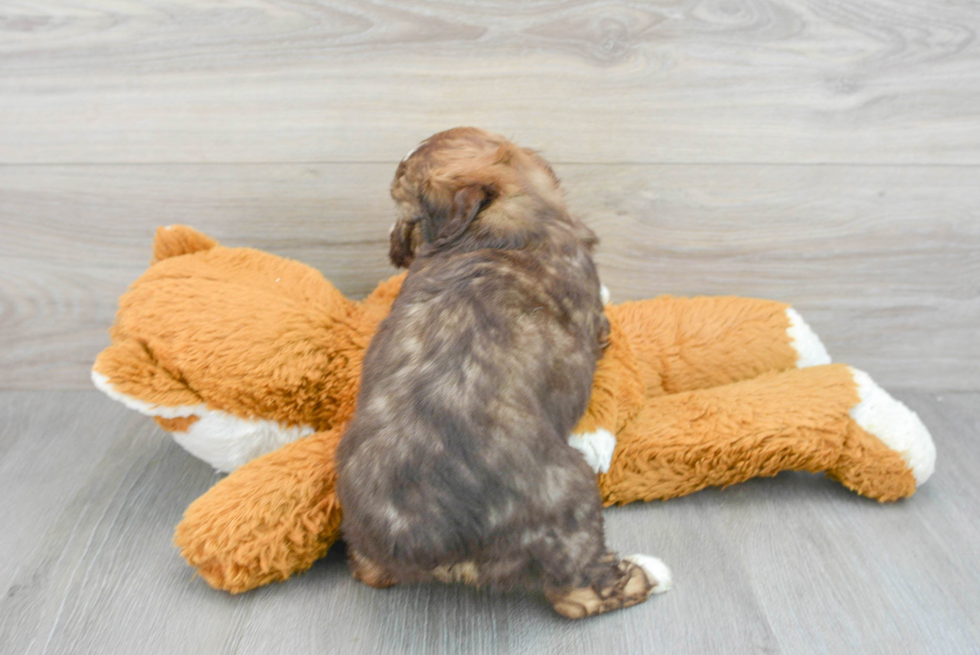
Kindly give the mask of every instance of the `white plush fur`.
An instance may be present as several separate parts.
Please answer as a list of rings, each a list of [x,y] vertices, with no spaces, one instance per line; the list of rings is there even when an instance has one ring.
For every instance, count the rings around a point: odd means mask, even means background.
[[[635,554],[624,557],[624,559],[633,563],[644,569],[650,579],[655,583],[651,593],[654,594],[664,593],[672,588],[672,575],[670,569],[663,561],[658,558],[651,556],[639,554]]]
[[[790,324],[787,329],[787,333],[791,339],[790,344],[798,353],[797,367],[802,368],[832,363],[831,359],[825,347],[819,338],[797,311],[789,307],[786,312]]]
[[[260,419],[243,419],[228,413],[216,410],[208,410],[184,432],[171,432],[176,442],[192,454],[222,472],[229,472],[260,456],[313,433],[314,429],[310,426],[287,426],[278,422]]]
[[[850,367],[861,401],[850,410],[851,417],[866,431],[874,435],[887,446],[901,455],[911,470],[918,486],[927,481],[934,471],[936,452],[930,433],[915,412],[891,396],[873,381],[867,373]]]
[[[568,441],[569,445],[581,452],[590,466],[598,473],[608,472],[616,445],[616,437],[606,429],[601,428],[597,431],[579,434],[572,434]]]
[[[209,409],[205,404],[174,407],[150,404],[122,393],[113,387],[105,375],[92,371],[92,380],[96,387],[113,399],[138,412],[151,417],[172,418],[199,417],[186,432],[172,432],[175,441],[193,455],[206,462],[220,472],[230,472],[253,459],[313,433],[314,429],[310,426],[289,426],[278,422],[261,419],[245,419],[220,410]]]
[[[95,387],[111,398],[131,409],[147,416],[166,418],[167,419],[188,417],[194,415],[199,415],[207,410],[206,405],[202,404],[190,406],[172,406],[155,405],[124,394],[115,389],[106,376],[92,369],[91,378]]]
[[[611,295],[609,289],[603,284],[601,284],[600,289],[600,299],[603,305],[609,304],[611,299]]]

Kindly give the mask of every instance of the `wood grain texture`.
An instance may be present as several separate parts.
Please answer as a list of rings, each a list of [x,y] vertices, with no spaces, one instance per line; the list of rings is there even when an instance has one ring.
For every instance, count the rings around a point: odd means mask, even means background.
[[[0,653],[569,653],[980,653],[980,487],[980,341],[980,4],[972,1],[888,0],[420,1],[398,0],[16,0],[0,3],[0,388],[0,550]],[[676,590],[639,607],[578,624],[560,620],[538,599],[435,585],[373,591],[353,582],[338,551],[295,580],[232,598],[192,577],[171,544],[171,532],[185,507],[218,478],[148,421],[93,391],[57,391],[88,388],[88,367],[107,339],[118,295],[146,268],[155,226],[187,222],[231,245],[253,246],[310,263],[348,294],[360,297],[391,272],[384,257],[392,213],[387,186],[397,160],[422,137],[457,124],[478,124],[543,150],[566,182],[571,207],[600,232],[600,273],[618,301],[661,294],[746,294],[793,302],[838,359],[864,368],[918,412],[933,432],[940,454],[935,475],[911,500],[879,507],[818,476],[789,474],[670,501],[607,511],[608,542],[622,551],[658,554],[674,568]]]
[[[557,162],[980,163],[980,40],[980,7],[974,2],[934,2],[930,0],[660,0],[642,3],[581,0],[570,2],[341,0],[314,2],[266,0],[48,1],[3,3],[0,19],[0,163],[395,161],[422,137],[456,124],[477,124],[539,146]]]
[[[502,596],[439,585],[373,590],[352,581],[340,550],[291,581],[234,597],[212,590],[192,576],[170,543],[171,531],[187,504],[217,479],[208,467],[184,452],[150,422],[93,392],[2,392],[0,400],[0,522],[0,654],[97,653],[108,655],[139,653],[413,653],[424,654],[597,653],[887,653],[973,654],[980,648],[976,609],[980,604],[980,496],[974,475],[980,464],[980,392],[898,394],[931,427],[939,454],[935,476],[908,501],[879,506],[818,475],[788,474],[673,500],[606,510],[607,538],[617,550],[660,555],[674,570],[676,589],[641,606],[588,621],[570,623],[554,615],[541,599],[518,594]]]
[[[177,557],[169,537],[185,506],[217,479],[207,467],[187,458],[175,443],[145,418],[106,404],[89,392],[0,395],[0,413],[6,426],[21,436],[0,461],[0,494],[5,500],[0,509],[4,530],[0,537],[0,590],[0,653],[113,653],[217,652],[249,613],[249,599],[212,598],[215,604],[204,610],[195,600],[208,593]],[[168,577],[183,583],[161,588],[155,581]]]
[[[980,170],[972,167],[898,166],[890,167],[786,165],[565,165],[556,168],[568,187],[570,207],[592,225],[603,239],[597,261],[616,302],[658,295],[732,294],[772,298],[793,303],[814,326],[835,358],[868,370],[885,386],[942,389],[980,388],[980,343],[974,337],[980,318]],[[119,294],[146,269],[154,228],[179,221],[196,226],[230,245],[249,245],[303,261],[321,270],[343,292],[360,297],[393,272],[386,260],[387,232],[394,214],[387,190],[392,164],[278,164],[274,165],[6,166],[0,179],[0,341],[0,389],[88,388],[88,368],[106,341]]]

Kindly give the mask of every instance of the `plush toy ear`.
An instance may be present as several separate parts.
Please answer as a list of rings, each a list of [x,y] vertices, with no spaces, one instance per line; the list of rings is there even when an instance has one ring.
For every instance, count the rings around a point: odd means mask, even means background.
[[[154,239],[152,264],[168,258],[210,249],[218,245],[217,241],[208,236],[189,227],[181,225],[173,225],[165,227],[158,227]]]

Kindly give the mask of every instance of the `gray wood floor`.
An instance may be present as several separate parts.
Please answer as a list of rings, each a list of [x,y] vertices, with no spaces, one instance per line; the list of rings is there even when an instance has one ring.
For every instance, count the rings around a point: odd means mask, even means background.
[[[624,552],[657,553],[674,568],[676,589],[639,607],[578,623],[563,621],[540,599],[484,594],[463,587],[421,586],[375,591],[353,581],[339,552],[296,579],[236,597],[216,592],[191,575],[169,540],[184,507],[217,479],[214,474],[147,421],[92,391],[0,393],[0,410],[5,419],[0,438],[0,552],[0,651],[7,653],[600,653],[980,653],[980,494],[976,482],[980,404],[979,392],[898,392],[933,430],[940,456],[934,478],[908,501],[884,506],[858,497],[820,476],[788,474],[671,501],[606,510],[609,542]]]
[[[301,653],[305,652],[570,653],[980,653],[980,493],[975,472],[980,460],[980,3],[969,1],[899,0],[410,1],[402,0],[17,0],[0,3],[0,524],[0,653]],[[89,389],[88,368],[106,340],[119,295],[145,268],[156,225],[187,222],[232,245],[252,245],[314,264],[344,292],[361,296],[389,273],[384,247],[393,212],[386,188],[398,159],[427,134],[463,123],[494,129],[543,151],[566,183],[570,206],[600,233],[600,273],[617,301],[661,294],[738,294],[792,301],[823,338],[835,359],[861,367],[920,412],[936,439],[940,457],[934,479],[909,501],[879,507],[813,475],[785,475],[668,502],[607,511],[610,542],[621,550],[657,553],[674,567],[677,589],[641,607],[579,624],[562,623],[540,602],[441,586],[373,591],[354,584],[337,554],[294,581],[233,598],[195,580],[169,543],[183,509],[217,479],[149,423]]]

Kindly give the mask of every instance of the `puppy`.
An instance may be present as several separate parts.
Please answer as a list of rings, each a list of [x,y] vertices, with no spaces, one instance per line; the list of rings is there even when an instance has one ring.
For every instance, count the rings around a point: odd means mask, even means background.
[[[399,215],[392,232],[390,256],[395,265],[410,268],[401,292],[366,352],[357,409],[338,449],[338,494],[344,510],[343,527],[354,577],[372,586],[432,580],[496,587],[540,586],[558,613],[576,619],[638,603],[670,583],[665,567],[655,558],[620,559],[605,547],[600,498],[593,470],[566,439],[585,409],[597,360],[608,330],[600,299],[600,286],[591,254],[598,240],[591,230],[567,213],[555,173],[537,154],[476,128],[458,128],[434,135],[409,154],[397,169],[391,190]]]

